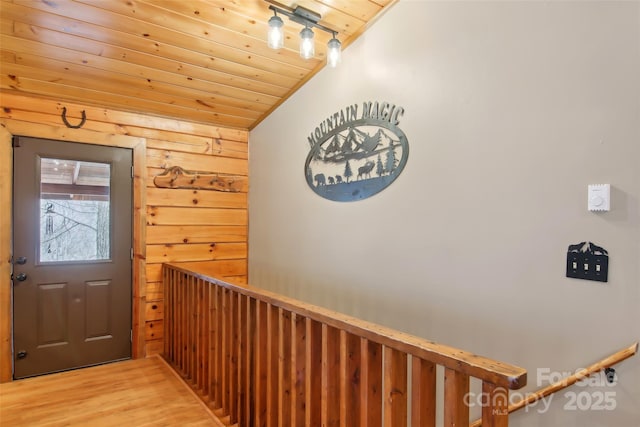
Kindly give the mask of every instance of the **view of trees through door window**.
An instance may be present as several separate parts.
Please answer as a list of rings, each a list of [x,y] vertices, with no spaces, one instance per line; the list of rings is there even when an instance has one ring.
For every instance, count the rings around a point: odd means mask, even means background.
[[[39,256],[40,262],[55,262],[101,260],[110,259],[110,164],[63,159],[40,158],[40,245]]]

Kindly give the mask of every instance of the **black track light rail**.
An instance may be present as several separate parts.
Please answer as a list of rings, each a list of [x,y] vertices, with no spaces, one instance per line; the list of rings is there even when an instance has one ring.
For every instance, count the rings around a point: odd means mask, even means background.
[[[269,9],[286,16],[291,20],[307,27],[314,27],[331,34],[335,37],[338,32],[322,25],[318,23],[321,17],[320,15],[310,10],[300,6],[298,6],[291,12],[277,7],[273,5],[269,5]]]

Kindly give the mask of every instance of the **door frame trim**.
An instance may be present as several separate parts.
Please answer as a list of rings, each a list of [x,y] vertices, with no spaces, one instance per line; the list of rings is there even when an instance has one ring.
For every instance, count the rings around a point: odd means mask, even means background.
[[[12,140],[14,135],[50,139],[61,141],[120,147],[132,149],[134,173],[133,184],[133,244],[134,258],[132,264],[133,275],[132,292],[132,359],[145,357],[145,313],[144,309],[146,296],[146,138],[103,133],[80,129],[72,129],[0,118],[0,383],[13,381],[13,366],[12,345],[13,341],[11,281],[12,233],[12,196],[13,178],[12,163],[13,153]]]

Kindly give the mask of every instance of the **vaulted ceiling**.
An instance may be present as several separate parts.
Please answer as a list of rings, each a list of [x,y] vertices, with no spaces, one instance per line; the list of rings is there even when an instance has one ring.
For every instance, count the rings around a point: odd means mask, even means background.
[[[326,45],[331,35],[316,29],[316,57],[310,60],[300,58],[298,51],[300,25],[284,17],[285,48],[277,51],[268,48],[266,43],[267,21],[274,13],[268,9],[270,3],[289,10],[298,5],[321,14],[320,24],[336,31],[345,48],[397,0],[305,0],[276,2],[271,0],[65,0],[0,0],[0,91],[26,94],[61,101],[75,102],[101,107],[246,129],[251,129],[321,69],[325,66]]]

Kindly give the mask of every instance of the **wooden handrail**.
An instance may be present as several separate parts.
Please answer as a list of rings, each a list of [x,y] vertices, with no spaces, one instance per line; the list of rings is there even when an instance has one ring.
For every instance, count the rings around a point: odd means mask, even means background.
[[[483,419],[491,425],[504,426],[508,424],[507,399],[509,389],[518,389],[526,385],[526,371],[521,368],[417,337],[250,286],[228,283],[210,276],[205,264],[165,264],[163,271],[165,291],[165,337],[164,356],[222,416],[229,417],[228,423],[240,426],[265,425],[294,425],[405,426],[409,418],[414,426],[435,426],[436,365],[443,366],[445,374],[444,425],[469,426],[469,408],[465,402],[471,376],[482,380],[484,392],[496,397],[491,408],[483,408]]]
[[[171,268],[184,273],[189,274],[227,289],[231,289],[239,293],[297,313],[314,320],[405,352],[466,374],[512,390],[520,389],[526,385],[526,370],[519,367],[473,354],[469,352],[421,338],[369,322],[331,310],[303,302],[265,290],[258,288],[226,282],[208,275],[198,263],[184,263],[180,264],[165,264]]]
[[[572,375],[540,389],[534,392],[529,394],[524,398],[513,404],[509,405],[508,409],[509,413],[516,411],[541,399],[547,396],[570,386],[577,382],[589,377],[594,374],[602,371],[636,354],[638,349],[638,341],[628,347],[622,349],[584,369],[578,371]],[[478,419],[472,423],[470,427],[478,427],[482,425],[482,419]]]

